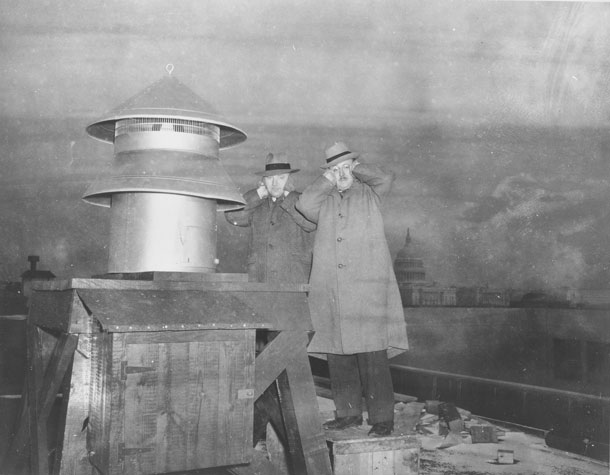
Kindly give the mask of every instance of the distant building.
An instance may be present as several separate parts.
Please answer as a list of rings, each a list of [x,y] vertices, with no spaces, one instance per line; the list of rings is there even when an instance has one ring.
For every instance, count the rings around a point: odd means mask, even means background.
[[[456,306],[473,307],[477,307],[481,306],[488,307],[506,307],[511,305],[511,292],[506,289],[500,289],[485,287],[458,287],[456,293]]]
[[[399,285],[411,285],[426,284],[426,274],[423,262],[423,259],[413,256],[411,252],[411,242],[410,231],[408,228],[404,247],[398,252],[394,262],[394,269]]]
[[[532,307],[555,308],[610,308],[610,289],[576,289],[565,287],[555,289],[533,290],[526,290],[495,288],[491,288],[487,286],[454,286],[444,287],[426,280],[426,270],[423,259],[415,254],[409,229],[408,228],[404,247],[398,252],[394,261],[394,269],[401,296],[403,307],[424,306],[492,307]]]
[[[404,247],[398,252],[394,262],[394,269],[400,291],[403,307],[412,306],[456,306],[456,289],[452,287],[446,288],[439,287],[432,283],[426,281],[426,274],[423,259],[414,255],[411,248],[411,242],[410,231],[408,228]]]

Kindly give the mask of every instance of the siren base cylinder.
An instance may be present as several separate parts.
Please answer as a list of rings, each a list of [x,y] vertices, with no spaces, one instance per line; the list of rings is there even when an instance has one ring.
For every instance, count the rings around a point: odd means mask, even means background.
[[[170,272],[185,272],[214,273],[216,269],[217,204],[215,200],[190,196],[162,193],[119,193],[112,195],[108,273]]]

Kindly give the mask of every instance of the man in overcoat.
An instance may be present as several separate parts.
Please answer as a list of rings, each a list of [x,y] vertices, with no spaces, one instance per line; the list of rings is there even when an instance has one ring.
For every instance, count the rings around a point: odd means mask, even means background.
[[[371,427],[369,434],[376,436],[387,436],[393,431],[394,411],[394,398],[387,351],[397,354],[408,349],[406,326],[401,300],[384,231],[384,226],[380,207],[394,180],[394,175],[376,166],[357,162],[359,155],[353,152],[341,141],[326,149],[326,162],[323,167],[324,173],[303,191],[296,206],[305,217],[317,224],[310,284],[309,305],[315,334],[308,348],[309,353],[322,353],[327,355],[333,397],[336,408],[336,418],[324,425],[330,429],[341,429],[362,424],[362,395],[365,397]]]
[[[294,283],[307,283],[311,269],[313,238],[316,225],[305,218],[294,206],[300,194],[294,190],[291,177],[299,169],[292,169],[284,153],[274,154],[268,153],[264,170],[254,173],[261,178],[257,187],[243,194],[247,205],[240,210],[226,212],[225,216],[228,222],[235,226],[250,227],[248,255],[248,272],[250,281],[277,283],[287,282]],[[255,403],[254,426],[254,442],[264,438],[267,422],[275,420],[269,413],[279,411],[279,398],[275,385],[270,385]],[[273,339],[276,333],[260,329],[256,336],[257,351],[261,351],[264,346]],[[273,425],[277,433],[283,433],[282,425]]]
[[[284,153],[276,154],[268,153],[266,161],[265,169],[255,174],[262,178],[257,187],[245,193],[246,207],[240,210],[226,212],[225,216],[228,222],[236,226],[251,227],[249,240],[248,267],[249,280],[257,282],[279,282],[308,283],[312,259],[313,232],[317,227],[294,208],[300,193],[294,190],[290,176],[300,170],[292,169]]]

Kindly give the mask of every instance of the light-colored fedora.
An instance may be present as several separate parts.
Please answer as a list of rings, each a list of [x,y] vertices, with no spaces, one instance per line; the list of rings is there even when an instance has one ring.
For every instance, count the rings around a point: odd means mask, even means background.
[[[336,164],[344,161],[350,159],[354,159],[360,156],[358,155],[360,154],[350,151],[346,144],[342,142],[336,142],[330,147],[325,151],[326,157],[326,163],[320,168],[328,168]]]
[[[256,175],[261,176],[270,176],[287,173],[294,173],[299,171],[299,169],[291,169],[290,163],[287,162],[287,158],[285,153],[281,152],[276,154],[270,153],[267,155],[266,160],[265,171],[255,172]]]

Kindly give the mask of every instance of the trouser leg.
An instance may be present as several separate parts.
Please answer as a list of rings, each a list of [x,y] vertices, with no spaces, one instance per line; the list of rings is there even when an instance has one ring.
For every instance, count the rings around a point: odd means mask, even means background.
[[[360,416],[362,413],[362,389],[358,365],[358,360],[356,355],[346,355],[328,354],[327,357],[333,398],[336,408],[336,417]]]
[[[360,374],[363,387],[363,391],[368,411],[368,420],[371,425],[376,423],[393,421],[394,417],[394,395],[389,363],[386,350],[357,354]]]

